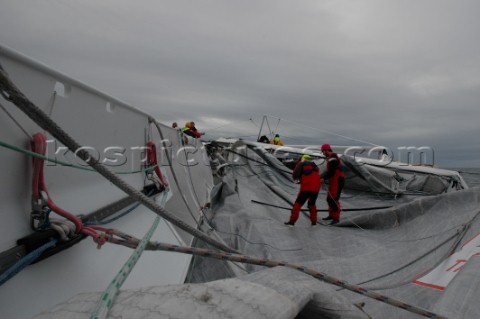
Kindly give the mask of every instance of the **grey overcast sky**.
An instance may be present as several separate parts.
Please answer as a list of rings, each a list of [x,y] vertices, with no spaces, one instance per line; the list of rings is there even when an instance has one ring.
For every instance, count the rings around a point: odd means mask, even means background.
[[[0,43],[87,84],[150,113],[166,124],[176,121],[194,120],[198,128],[207,132],[206,137],[231,136],[256,137],[263,113],[269,115],[270,130],[280,133],[286,143],[312,142],[350,145],[359,144],[358,140],[386,146],[394,151],[402,146],[428,146],[434,150],[436,164],[442,167],[480,167],[479,119],[480,109],[480,0],[267,0],[218,1],[112,0],[0,0]]]

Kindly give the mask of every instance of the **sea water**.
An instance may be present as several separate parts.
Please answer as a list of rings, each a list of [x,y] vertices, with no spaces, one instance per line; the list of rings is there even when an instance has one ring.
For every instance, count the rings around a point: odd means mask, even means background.
[[[455,168],[450,170],[458,171],[462,177],[469,187],[476,187],[480,186],[480,168]]]

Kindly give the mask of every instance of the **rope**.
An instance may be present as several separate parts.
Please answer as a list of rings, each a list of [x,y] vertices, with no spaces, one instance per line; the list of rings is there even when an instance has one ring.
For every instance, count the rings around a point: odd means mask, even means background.
[[[157,162],[156,149],[155,143],[154,143],[150,139],[147,143],[147,164],[150,166],[155,167],[154,170],[157,176],[162,184],[162,186],[166,189],[168,188],[168,184],[163,176],[162,172],[161,172]]]
[[[23,148],[4,142],[0,140],[0,146],[21,153],[40,159],[53,163],[68,167],[70,167],[91,172],[95,172],[95,170],[87,167],[72,164],[58,160],[50,158],[44,155],[39,154]],[[133,174],[142,173],[151,169],[155,169],[155,166],[151,166],[140,170],[127,172],[115,172],[115,174]],[[31,139],[30,135],[28,139]]]
[[[207,132],[210,131],[217,130],[219,129],[227,126],[231,126],[232,124],[230,121],[229,123],[223,124],[219,126],[213,128],[209,128],[208,127]],[[240,123],[244,122],[248,122],[246,121],[251,122],[249,121],[253,122],[253,120],[251,118],[247,120],[238,121],[237,120],[235,124],[237,127]],[[254,122],[253,124],[255,125]]]
[[[217,241],[212,239],[202,232],[185,223],[163,208],[114,174],[97,159],[79,144],[71,137],[40,109],[25,96],[19,90],[11,81],[8,75],[0,64],[0,94],[7,100],[13,103],[38,125],[49,132],[55,138],[56,138],[73,152],[78,151],[77,155],[100,174],[119,188],[129,195],[135,200],[140,202],[154,212],[188,233],[219,249],[231,252],[237,251]]]
[[[55,246],[57,242],[56,238],[52,240],[33,251],[29,253],[19,260],[12,266],[10,268],[0,275],[0,286],[12,278],[22,270],[33,262],[45,251],[50,248]]]
[[[149,230],[145,235],[138,246],[110,284],[104,293],[95,310],[91,315],[91,319],[102,319],[106,318],[110,309],[119,290],[138,261],[141,255],[144,251],[147,244],[158,226],[161,217],[157,215],[154,220],[154,221]],[[164,207],[169,193],[165,191],[162,199],[160,205]]]
[[[102,245],[105,243],[105,239],[97,233],[94,229],[84,225],[79,217],[61,208],[54,203],[48,192],[44,178],[44,174],[43,170],[44,166],[44,162],[42,159],[34,158],[33,161],[32,194],[32,202],[37,204],[33,206],[41,206],[33,209],[42,210],[45,202],[43,195],[47,196],[46,197],[47,206],[56,213],[70,221],[75,225],[75,233],[91,236],[98,245]],[[46,135],[43,133],[37,133],[33,135],[32,148],[33,152],[44,155],[46,151]]]
[[[427,310],[381,294],[374,292],[353,284],[350,284],[345,281],[322,272],[311,269],[299,264],[288,263],[284,261],[280,261],[222,252],[218,252],[206,249],[189,247],[157,242],[152,242],[147,245],[147,250],[156,250],[169,251],[189,254],[199,256],[250,264],[271,267],[281,266],[294,269],[298,271],[302,272],[322,281],[347,289],[351,291],[369,298],[377,300],[393,306],[429,318],[448,319],[445,317]],[[127,241],[119,242],[112,241],[113,243],[131,247],[135,245],[137,239],[134,239],[130,242]]]
[[[75,227],[74,223],[69,220],[65,220],[54,218],[49,218],[48,221],[50,228],[54,229],[59,234],[61,241],[65,242],[72,238],[76,236],[75,233],[76,228]]]
[[[2,67],[0,65],[0,83],[1,93],[4,98],[12,102],[41,127],[48,131],[56,138],[73,151],[81,149],[78,153],[79,157],[118,187],[159,215],[186,231],[217,248],[222,249],[228,252],[235,252],[235,250],[209,238],[209,237],[179,220],[173,216],[149,198],[132,187],[111,172],[94,157],[85,150],[53,121],[40,109],[31,102],[15,87]],[[350,284],[321,272],[317,272],[299,265],[265,259],[261,259],[240,255],[234,255],[230,253],[220,253],[208,250],[195,248],[177,246],[168,244],[156,243],[154,247],[158,250],[177,251],[192,254],[202,254],[207,257],[213,257],[218,259],[235,261],[271,267],[278,266],[283,266],[295,269],[311,275],[326,282],[345,288],[354,292],[383,302],[429,318],[446,318],[444,317],[415,306],[410,305],[392,298],[387,297],[377,293],[369,291],[361,287]]]

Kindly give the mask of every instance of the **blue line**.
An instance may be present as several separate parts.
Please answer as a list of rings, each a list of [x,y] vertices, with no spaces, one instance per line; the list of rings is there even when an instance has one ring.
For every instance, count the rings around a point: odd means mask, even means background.
[[[53,239],[47,243],[26,255],[18,261],[12,266],[2,274],[0,276],[0,286],[12,278],[18,273],[33,262],[46,250],[50,248],[55,246],[58,240],[57,239]]]

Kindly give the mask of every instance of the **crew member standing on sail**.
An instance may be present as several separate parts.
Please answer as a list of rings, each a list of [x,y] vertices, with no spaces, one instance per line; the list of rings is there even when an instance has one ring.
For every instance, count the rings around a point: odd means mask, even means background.
[[[331,224],[335,224],[339,222],[340,218],[341,207],[339,199],[345,182],[343,167],[342,163],[340,159],[337,154],[333,152],[329,144],[323,144],[321,147],[321,151],[326,158],[327,166],[327,170],[320,175],[323,180],[328,180],[329,184],[327,197],[327,201],[329,208],[329,215],[322,220],[332,220]]]
[[[317,222],[317,213],[316,202],[321,186],[321,181],[318,167],[311,159],[310,155],[303,155],[301,161],[296,166],[292,174],[293,180],[300,180],[300,191],[292,208],[289,221],[284,223],[286,226],[293,226],[298,219],[301,208],[308,199],[308,206],[310,213],[310,218],[312,226],[315,226]]]

